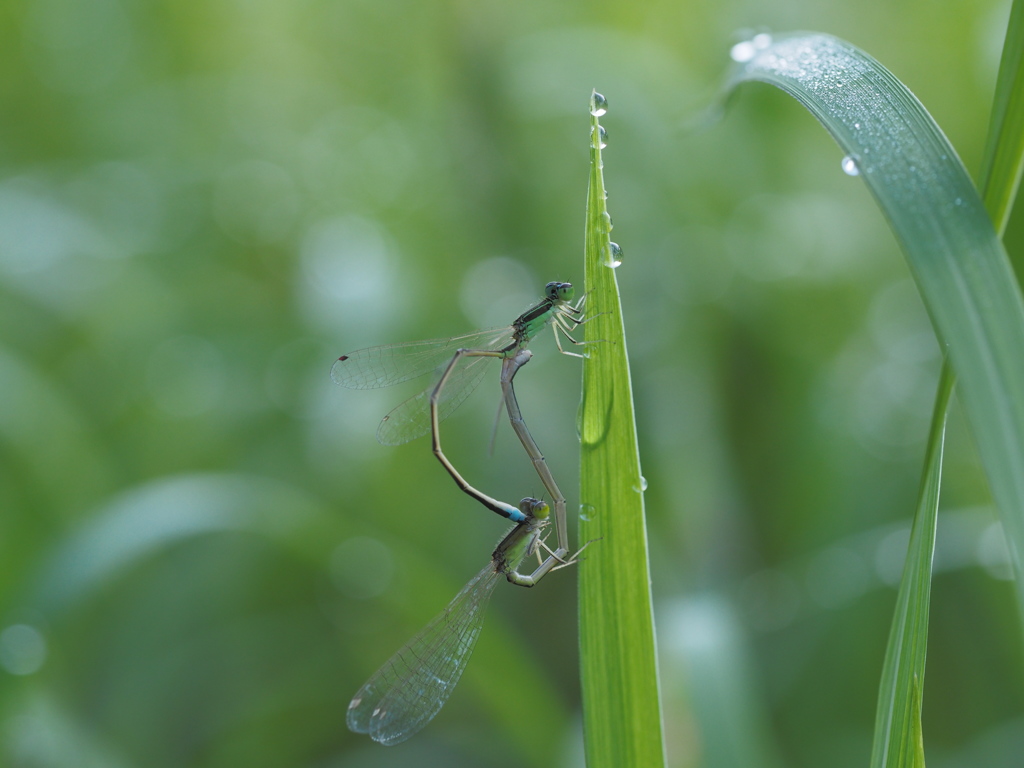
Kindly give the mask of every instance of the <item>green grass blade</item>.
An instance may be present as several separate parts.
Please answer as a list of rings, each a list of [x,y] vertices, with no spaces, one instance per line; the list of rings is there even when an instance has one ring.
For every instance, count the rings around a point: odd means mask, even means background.
[[[946,418],[956,375],[946,359],[943,363],[926,453],[925,471],[880,684],[871,766],[896,765],[924,766],[921,713],[930,599],[930,565],[932,561],[942,468],[942,453]],[[981,178],[983,200],[1000,237],[1005,230],[1018,188],[1024,156],[1024,100],[1020,91],[1024,78],[1024,13],[1024,2],[1017,0],[1012,11],[996,91]]]
[[[870,765],[925,766],[921,721],[921,707],[927,648],[932,563],[942,467],[942,449],[946,415],[955,377],[947,361],[943,366],[928,445],[921,495],[915,517],[883,670]],[[1021,99],[1022,41],[1021,2],[1015,3],[997,84],[982,179],[986,205],[999,232],[1005,229],[1019,183],[1024,142],[1024,103]],[[913,97],[897,88],[887,101],[902,124],[933,129],[920,134],[939,147],[940,162],[956,157],[941,145],[946,142]],[[866,146],[863,156],[856,156],[857,143],[845,144],[842,139],[843,129],[835,130],[822,115],[841,115],[848,104],[848,90],[839,98],[818,99],[826,110],[814,113],[860,161],[879,146]],[[871,188],[881,203],[898,201],[908,190],[898,188]],[[828,77],[840,77],[846,62],[841,62],[840,68],[819,79],[818,87],[827,93],[835,84]],[[887,214],[900,235],[899,208]],[[980,231],[982,249],[991,241],[988,231]],[[855,130],[868,130],[870,126],[849,118]],[[908,103],[917,108],[902,116],[899,107]],[[953,168],[950,177],[962,182],[964,174]],[[891,84],[895,81],[887,74],[878,81]],[[949,244],[949,258],[954,257],[955,240]],[[871,161],[878,164],[880,155],[875,154]],[[900,121],[890,121],[889,125],[900,125]],[[915,231],[912,221],[906,228]],[[913,267],[913,254],[907,253]]]
[[[932,567],[939,502],[946,416],[955,380],[953,376],[942,376],[934,408],[917,511],[915,515],[881,677],[871,762],[871,767],[924,765],[924,759],[920,736],[921,693],[925,671]]]
[[[1011,12],[994,97],[980,184],[986,207],[1000,236],[1005,230],[1024,168],[1024,2],[1015,0]],[[1024,268],[1024,264],[1016,263],[1018,275]]]
[[[818,118],[846,152],[856,159],[861,173],[899,241],[937,333],[959,378],[961,399],[998,506],[1019,573],[1019,554],[1024,548],[1024,386],[1024,302],[1003,247],[968,174],[949,143],[916,98],[878,62],[847,43],[826,35],[799,34],[778,39],[743,65],[732,82],[759,80],[773,84],[794,96]],[[1018,590],[1024,588],[1024,581],[1017,579]]]
[[[586,759],[589,768],[665,765],[650,587],[642,479],[639,462],[630,376],[616,274],[608,265],[613,257],[610,242],[611,222],[607,212],[598,115],[591,123],[591,164],[586,221],[585,266],[588,317],[594,318],[584,326],[589,358],[584,363],[580,423],[581,451],[581,490],[580,541],[596,540],[585,552],[579,577],[581,679]]]
[[[945,420],[956,376],[947,359],[942,369],[926,454],[925,470],[880,685],[872,765],[924,766],[921,724],[921,701],[925,669],[932,558],[940,488]],[[820,67],[816,84],[805,90],[826,96],[802,99],[799,88],[783,87],[812,109],[843,146],[861,161],[863,171],[870,172],[871,164],[882,164],[890,180],[909,170],[923,156],[959,166],[952,151],[923,109],[884,69],[849,46],[841,46],[836,67]],[[995,98],[982,178],[986,205],[999,232],[1004,231],[1020,179],[1024,142],[1024,102],[1020,86],[1024,69],[1021,2],[1014,3]],[[993,261],[1000,262],[998,251],[992,247],[993,234],[978,225],[949,237],[924,221],[903,221],[904,216],[914,216],[915,206],[904,203],[921,192],[918,210],[927,205],[928,192],[952,193],[978,207],[971,190],[962,190],[965,173],[961,167],[933,170],[919,165],[926,178],[943,182],[937,185],[877,183],[885,174],[866,179],[901,240],[915,273],[938,267],[926,261],[929,240],[940,240],[947,260],[956,258],[956,248],[968,245],[990,253]],[[927,151],[910,152],[913,159],[902,168],[884,150],[902,143],[896,136],[916,135]],[[862,87],[829,94],[845,74],[848,56],[858,57],[864,66]],[[861,105],[850,108],[850,92],[866,105],[884,103],[890,108],[880,126],[858,120]],[[919,279],[928,306],[957,294],[949,285],[929,299]],[[872,140],[843,142],[850,127]],[[1003,498],[1012,498],[1013,484],[1004,478]],[[832,49],[830,37],[817,40],[821,48]],[[930,284],[942,288],[942,280],[933,275]],[[941,336],[943,325],[931,310]],[[920,237],[922,230],[933,237]]]
[[[946,359],[942,368],[927,448],[924,476],[881,679],[871,766],[894,765],[924,766],[921,721],[921,697],[924,679],[930,593],[930,565],[932,560],[942,467],[942,452],[946,418],[956,375]],[[1019,183],[1024,153],[1024,102],[1020,90],[1024,77],[1024,13],[1024,3],[1018,0],[1012,10],[994,101],[992,116],[981,177],[983,199],[999,235],[1005,231]]]
[[[916,678],[912,681],[911,699],[910,706],[916,715],[908,724],[908,728],[905,733],[905,741],[903,753],[905,757],[901,764],[906,765],[910,768],[925,768],[923,736],[920,714],[922,707],[921,685]]]

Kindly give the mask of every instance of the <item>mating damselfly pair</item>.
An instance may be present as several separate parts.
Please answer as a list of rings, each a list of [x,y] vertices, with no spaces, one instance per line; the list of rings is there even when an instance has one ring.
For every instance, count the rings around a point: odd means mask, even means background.
[[[349,705],[347,720],[350,730],[368,734],[381,744],[394,745],[409,738],[429,723],[446,702],[466,667],[482,628],[485,608],[501,575],[516,585],[532,587],[551,571],[575,561],[569,554],[565,500],[524,420],[512,385],[517,372],[533,357],[527,345],[544,328],[551,324],[560,353],[583,357],[562,347],[562,339],[580,345],[570,334],[583,321],[582,298],[573,305],[574,291],[570,282],[547,283],[544,298],[508,326],[454,337],[373,347],[340,356],[332,368],[332,379],[342,387],[362,389],[386,387],[439,371],[438,381],[387,413],[376,432],[379,442],[389,445],[401,444],[431,432],[433,452],[461,490],[489,509],[516,523],[494,549],[489,563],[459,593],[440,614],[386,662],[357,693]],[[504,404],[513,428],[540,477],[552,504],[528,496],[515,506],[490,497],[467,482],[442,451],[439,424],[461,404],[479,384],[491,360],[502,360],[500,380]],[[556,545],[552,550],[541,536],[551,520],[552,505]],[[523,560],[536,554],[540,564],[529,574],[518,572]]]

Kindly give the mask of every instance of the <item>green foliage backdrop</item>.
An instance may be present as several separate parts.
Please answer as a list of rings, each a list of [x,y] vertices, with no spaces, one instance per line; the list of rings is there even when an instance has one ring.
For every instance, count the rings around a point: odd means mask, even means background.
[[[854,42],[903,79],[933,115],[973,173],[979,168],[1008,6],[1002,3],[650,3],[639,5],[448,3],[11,0],[0,11],[0,761],[13,766],[186,766],[581,765],[575,573],[561,570],[534,590],[500,589],[466,679],[433,725],[407,744],[388,750],[346,732],[343,711],[356,687],[484,564],[503,527],[454,488],[422,442],[386,449],[373,440],[376,421],[410,391],[350,392],[332,386],[327,372],[337,355],[366,345],[437,336],[508,322],[553,278],[581,283],[591,87],[609,97],[605,179],[624,262],[617,272],[629,341],[648,526],[669,765],[867,765],[879,675],[921,469],[941,356],[897,246],[863,185],[840,171],[840,151],[801,107],[773,89],[747,89],[722,123],[705,120],[734,44],[763,29],[818,29]],[[961,413],[954,404],[947,437],[923,723],[930,766],[1015,766],[1024,746],[1024,674],[1019,620],[991,499]],[[518,389],[525,416],[576,510],[578,366],[541,337]],[[485,450],[498,397],[492,381],[445,426],[452,459],[471,482],[505,501],[544,491],[507,427],[500,430],[494,458]],[[1007,230],[1007,251],[1017,259],[1024,235],[1019,216]]]

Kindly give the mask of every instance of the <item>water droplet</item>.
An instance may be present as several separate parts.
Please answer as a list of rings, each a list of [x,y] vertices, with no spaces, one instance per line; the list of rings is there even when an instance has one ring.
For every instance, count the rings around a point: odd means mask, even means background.
[[[608,105],[607,99],[601,94],[595,91],[593,91],[590,103],[590,112],[592,116],[599,117],[607,113]]]
[[[597,129],[598,133],[598,142],[599,140],[598,149],[604,149],[607,145],[607,132],[604,127],[599,125]],[[594,146],[593,130],[591,132],[591,145]]]
[[[744,41],[734,45],[730,50],[730,57],[735,61],[739,63],[746,63],[753,59],[757,49],[751,41]]]
[[[861,173],[856,158],[852,155],[847,155],[841,160],[841,165],[843,172],[850,176],[857,176]]]
[[[646,478],[641,475],[639,483],[632,486],[632,490],[638,493],[642,493],[646,491],[648,486]]]
[[[768,48],[772,42],[772,36],[767,33],[760,33],[755,35],[751,39],[735,44],[730,50],[730,56],[735,62],[743,63],[751,61],[758,51]]]
[[[579,511],[579,519],[582,521],[588,522],[595,519],[596,509],[593,505],[585,504],[580,504]]]
[[[578,408],[577,424],[581,445],[589,448],[599,445],[606,437],[610,422],[609,416],[614,404],[615,393],[613,388],[604,396],[600,397],[597,403],[593,394],[588,398],[585,393]],[[596,347],[609,345],[595,345]]]
[[[615,268],[621,265],[623,252],[621,247],[616,242],[609,242],[609,255],[608,266]]]
[[[963,201],[961,197],[957,197],[954,202],[955,206],[959,206],[963,205]]]

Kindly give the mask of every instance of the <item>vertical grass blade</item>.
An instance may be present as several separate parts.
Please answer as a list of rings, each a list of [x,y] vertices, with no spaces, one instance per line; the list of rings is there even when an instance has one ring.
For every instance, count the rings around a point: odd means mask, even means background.
[[[917,511],[915,515],[880,682],[871,767],[924,765],[923,745],[921,740],[920,709],[926,662],[931,578],[940,490],[946,416],[953,389],[954,377],[942,375],[934,408]]]
[[[1024,2],[1015,0],[1012,7],[995,90],[980,183],[985,204],[999,235],[1004,232],[1019,187],[1024,160]],[[1024,264],[1014,264],[1019,275],[1024,269]]]
[[[604,98],[592,97],[591,162],[586,219],[585,270],[588,321],[584,326],[589,358],[584,362],[582,400],[579,425],[581,442],[580,541],[596,540],[585,553],[579,576],[581,678],[586,759],[589,768],[655,767],[665,765],[651,598],[643,493],[645,482],[641,476],[626,344],[615,269],[610,266],[619,259],[610,241],[611,221],[607,211],[602,162],[602,134],[599,122]]]

